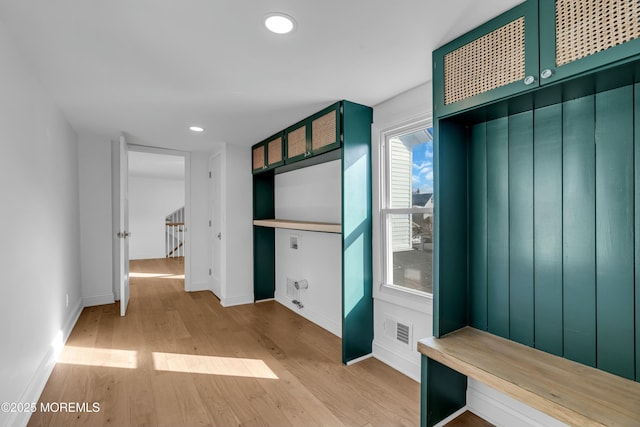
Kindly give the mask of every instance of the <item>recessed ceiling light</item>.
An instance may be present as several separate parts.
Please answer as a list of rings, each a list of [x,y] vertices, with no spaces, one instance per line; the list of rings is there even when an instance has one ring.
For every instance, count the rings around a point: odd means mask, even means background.
[[[204,128],[199,126],[190,126],[189,129],[194,132],[203,132],[204,130]]]
[[[273,13],[266,16],[264,22],[265,26],[272,32],[279,34],[285,34],[289,33],[295,29],[295,20],[291,17],[285,14],[279,13]]]

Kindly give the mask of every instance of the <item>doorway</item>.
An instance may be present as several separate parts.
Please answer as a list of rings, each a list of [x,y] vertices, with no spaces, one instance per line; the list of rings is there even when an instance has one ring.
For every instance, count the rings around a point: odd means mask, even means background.
[[[126,150],[126,162],[121,162],[128,173],[120,180],[126,180],[126,190],[127,210],[126,215],[128,256],[125,263],[130,269],[127,280],[150,276],[154,274],[163,275],[168,268],[174,277],[184,281],[182,288],[186,291],[190,291],[190,241],[188,234],[190,211],[189,187],[190,183],[190,153],[135,145],[127,145]],[[149,266],[158,266],[158,272],[148,271]],[[114,285],[117,299],[121,299],[121,294]]]

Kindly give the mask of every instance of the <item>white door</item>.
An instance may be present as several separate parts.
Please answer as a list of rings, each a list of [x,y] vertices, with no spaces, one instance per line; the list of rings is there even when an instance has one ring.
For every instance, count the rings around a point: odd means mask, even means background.
[[[222,239],[226,236],[222,236],[222,154],[217,154],[210,159],[210,170],[211,174],[210,185],[210,223],[211,272],[211,289],[216,296],[221,300],[223,299],[222,294]]]
[[[119,224],[117,236],[119,237],[118,277],[120,282],[120,312],[121,316],[125,316],[129,300],[129,234],[128,191],[128,157],[127,144],[124,136],[121,136],[119,146]]]

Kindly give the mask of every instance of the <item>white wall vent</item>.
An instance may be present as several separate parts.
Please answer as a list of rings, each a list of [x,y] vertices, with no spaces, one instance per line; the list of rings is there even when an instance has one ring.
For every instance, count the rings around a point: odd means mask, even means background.
[[[412,325],[405,324],[398,321],[392,318],[386,317],[384,324],[385,332],[388,337],[405,345],[410,346],[412,341]]]
[[[403,325],[405,324],[398,323],[397,326],[397,332],[396,336],[397,340],[404,343],[408,345],[410,341],[410,327],[407,325]]]

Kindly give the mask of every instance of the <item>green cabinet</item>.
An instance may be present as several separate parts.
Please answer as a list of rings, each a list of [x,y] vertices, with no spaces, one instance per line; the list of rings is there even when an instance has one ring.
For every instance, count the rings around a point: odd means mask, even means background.
[[[265,171],[284,164],[283,149],[283,136],[281,132],[257,144],[252,147],[252,169],[253,173],[257,173]]]
[[[373,339],[372,250],[371,125],[374,111],[369,107],[343,100],[336,103],[284,130],[282,134],[285,145],[285,163],[273,168],[270,164],[255,163],[256,155],[254,150],[253,208],[254,297],[256,301],[273,299],[275,295],[275,274],[276,256],[274,227],[280,228],[283,221],[263,221],[274,220],[275,212],[276,175],[331,161],[341,160],[341,191],[342,195],[340,232],[342,241],[342,299],[335,304],[341,304],[342,322],[342,362],[346,363],[371,353]],[[264,150],[265,141],[253,147]],[[267,160],[272,159],[267,152]],[[265,173],[255,173],[256,169]]]
[[[435,171],[433,333],[438,338],[467,325],[631,380],[640,381],[640,131],[640,8],[636,0],[529,0],[434,52],[434,167]],[[440,368],[431,360],[423,358],[422,425],[433,426],[449,413],[463,406],[466,386],[457,373]],[[512,63],[513,58],[498,58],[509,50],[492,44],[507,43],[496,33],[524,17],[524,44],[513,50],[518,57],[518,74],[485,90],[476,88],[483,75],[502,74],[502,65]],[[446,76],[453,53],[460,49],[458,76]],[[458,88],[447,88],[453,82],[472,94],[452,95]],[[477,65],[484,53],[491,64]],[[531,76],[530,86],[518,79]]]
[[[341,103],[338,102],[294,125],[284,131],[285,143],[285,163],[291,163],[333,150],[340,147],[341,143]]]
[[[526,2],[508,11],[433,52],[434,107],[438,117],[468,109],[527,90],[538,85],[538,2],[535,0]]]
[[[636,59],[640,51],[640,8],[634,0],[529,0],[438,49],[433,54],[434,105],[437,116],[442,117],[484,105],[525,92],[531,92],[541,86],[555,83],[598,70]]]
[[[640,8],[636,1],[626,0],[560,0],[552,1],[546,0],[540,2],[540,80],[542,84],[550,83],[604,66],[626,60],[640,54]]]

